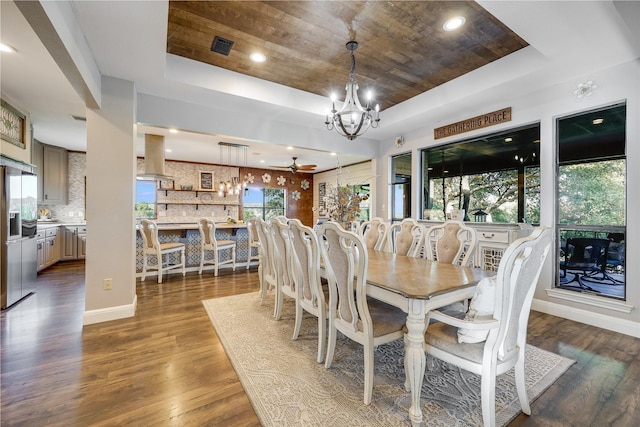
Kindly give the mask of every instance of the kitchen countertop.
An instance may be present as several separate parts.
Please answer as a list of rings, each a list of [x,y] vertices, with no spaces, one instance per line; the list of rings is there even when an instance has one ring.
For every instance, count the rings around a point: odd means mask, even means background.
[[[62,226],[86,226],[86,222],[82,221],[72,222],[67,222],[47,221],[38,221],[37,224],[37,229],[40,230],[48,229],[50,228]]]

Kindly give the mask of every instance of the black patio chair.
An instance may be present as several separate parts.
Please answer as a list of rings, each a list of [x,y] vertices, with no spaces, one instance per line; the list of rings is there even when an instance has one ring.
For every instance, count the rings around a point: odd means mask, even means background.
[[[560,287],[573,287],[598,292],[584,282],[618,284],[619,283],[608,274],[606,270],[610,240],[606,239],[590,238],[570,238],[566,240],[565,253],[565,261],[561,263],[562,277],[567,277],[567,270],[570,270],[574,276],[571,280],[560,285]],[[579,286],[570,286],[569,284],[576,281]]]

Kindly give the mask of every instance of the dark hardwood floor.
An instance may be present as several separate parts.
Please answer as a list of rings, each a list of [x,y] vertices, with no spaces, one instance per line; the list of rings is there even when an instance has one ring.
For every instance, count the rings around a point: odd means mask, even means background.
[[[152,279],[137,283],[138,309],[135,317],[83,327],[84,295],[84,263],[64,261],[40,273],[37,293],[1,315],[1,397],[0,418],[2,426],[112,426],[116,425],[147,426],[255,426],[260,425],[202,305],[200,300],[259,290],[255,267],[249,272],[240,268],[234,273],[223,269],[218,277],[189,273],[185,278],[174,273],[160,286]],[[531,417],[521,415],[512,422],[512,426],[640,426],[640,340],[533,311],[530,322],[529,343],[574,359],[577,363],[533,403]]]

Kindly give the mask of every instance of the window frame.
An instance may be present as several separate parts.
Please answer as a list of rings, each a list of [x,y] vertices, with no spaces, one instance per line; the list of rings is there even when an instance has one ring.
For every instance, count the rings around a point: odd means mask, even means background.
[[[393,222],[397,221],[401,221],[405,218],[412,216],[412,205],[411,201],[412,191],[412,168],[413,160],[412,151],[390,156],[389,182],[391,219]],[[400,162],[406,163],[408,157],[409,174],[398,174],[396,169]],[[402,194],[402,204],[400,216],[398,216],[396,206],[398,194]],[[399,180],[398,176],[402,176]]]
[[[430,198],[432,194],[431,189],[431,183],[435,180],[478,176],[487,173],[507,171],[515,171],[518,180],[517,185],[518,196],[516,200],[518,211],[513,222],[496,222],[497,224],[520,223],[527,219],[528,193],[526,186],[527,169],[537,168],[539,177],[540,165],[540,133],[541,125],[540,120],[497,131],[443,144],[428,147],[420,149],[420,166],[421,186],[419,203],[421,219],[430,220],[433,209]],[[494,149],[491,144],[506,143],[507,138],[511,138],[515,141],[510,143],[513,148],[496,152],[501,155],[500,162],[489,156],[471,156],[466,158],[459,154],[447,154],[447,151],[468,144],[485,144],[484,149]],[[507,163],[507,159],[512,159],[514,154],[526,157],[519,163]],[[445,161],[429,163],[429,156],[441,154]],[[474,212],[479,212],[476,207],[472,207],[470,212],[465,212],[467,220],[474,220]],[[460,170],[450,172],[450,166],[456,158],[460,163]],[[541,196],[539,186],[536,197],[539,206]],[[465,206],[459,199],[457,208],[461,209]],[[498,165],[483,170],[485,164]],[[428,172],[434,170],[433,175]],[[461,191],[458,198],[462,197]],[[445,156],[451,156],[447,160]]]
[[[623,101],[600,107],[568,114],[555,118],[555,162],[554,193],[556,202],[554,218],[557,245],[554,248],[554,279],[552,293],[557,296],[559,292],[574,293],[576,299],[580,299],[582,293],[580,289],[573,289],[562,285],[561,280],[562,267],[560,262],[563,255],[561,240],[563,236],[572,235],[599,238],[614,233],[623,233],[626,243],[628,217],[628,194],[629,184],[628,179],[627,132],[628,112],[627,103]],[[583,165],[618,160],[622,160],[624,164],[624,225],[560,223],[561,209],[560,175],[562,167],[572,165]],[[593,150],[585,150],[591,154],[581,159],[572,158],[568,159],[561,159],[561,122],[568,119],[585,117],[599,113],[608,112],[623,106],[625,110],[624,119],[624,146],[621,153],[607,153],[611,146],[606,143],[602,143],[604,150],[596,155],[593,154]],[[623,287],[622,297],[608,294],[604,292],[594,293],[593,297],[600,299],[606,299],[626,302],[628,294],[627,290],[626,259],[623,264]]]

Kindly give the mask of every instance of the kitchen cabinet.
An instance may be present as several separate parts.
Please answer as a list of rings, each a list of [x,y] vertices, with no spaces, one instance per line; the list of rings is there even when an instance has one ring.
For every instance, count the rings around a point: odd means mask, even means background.
[[[62,233],[62,242],[60,260],[69,260],[86,259],[86,226],[66,226],[61,227]]]
[[[63,205],[68,203],[68,157],[67,150],[61,147],[52,146],[34,141],[33,152],[33,161],[36,167],[36,172],[38,176],[38,203],[46,205]]]
[[[58,227],[52,227],[38,232],[37,237],[37,270],[40,271],[45,268],[56,263],[60,260],[61,248],[60,239],[58,237]]]
[[[47,258],[45,236],[44,238],[45,233],[43,231],[37,233],[37,271],[40,271],[46,267]]]

